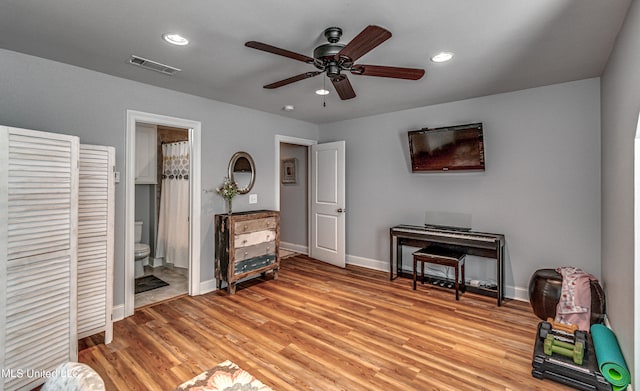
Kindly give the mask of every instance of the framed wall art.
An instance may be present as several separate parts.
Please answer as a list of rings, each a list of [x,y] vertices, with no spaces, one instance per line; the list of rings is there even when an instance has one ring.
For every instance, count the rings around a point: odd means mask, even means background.
[[[297,168],[297,163],[295,158],[290,158],[286,159],[282,159],[281,164],[281,184],[297,184],[297,178],[296,174]]]

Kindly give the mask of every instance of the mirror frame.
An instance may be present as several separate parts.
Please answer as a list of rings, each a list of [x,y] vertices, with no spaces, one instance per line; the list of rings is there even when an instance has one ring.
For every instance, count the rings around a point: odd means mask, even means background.
[[[243,151],[239,151],[234,154],[230,160],[228,170],[228,176],[230,180],[236,182],[233,174],[234,170],[233,170],[236,163],[240,158],[245,158],[248,160],[251,170],[251,176],[249,184],[243,188],[238,187],[238,194],[247,194],[253,187],[255,180],[255,176],[256,172],[254,160],[252,159],[251,155]]]

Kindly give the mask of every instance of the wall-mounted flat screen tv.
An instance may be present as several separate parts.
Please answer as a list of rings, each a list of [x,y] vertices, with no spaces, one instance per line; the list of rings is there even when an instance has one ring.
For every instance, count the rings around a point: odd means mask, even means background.
[[[483,130],[482,123],[417,130],[408,132],[412,172],[426,172],[460,170],[485,170]]]

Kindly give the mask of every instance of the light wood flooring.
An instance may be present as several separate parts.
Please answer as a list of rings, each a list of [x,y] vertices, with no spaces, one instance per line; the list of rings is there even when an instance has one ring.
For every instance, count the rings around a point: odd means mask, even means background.
[[[456,303],[453,291],[424,285],[413,291],[410,280],[401,278],[389,282],[388,274],[355,267],[337,268],[299,255],[283,260],[278,280],[266,278],[239,285],[235,295],[229,296],[222,290],[196,297],[183,297],[137,309],[135,315],[114,324],[114,342],[105,347],[99,335],[80,340],[80,360],[96,369],[104,379],[108,390],[171,390],[183,382],[225,360],[231,360],[275,390],[403,390],[566,390],[570,388],[548,380],[538,380],[531,376],[532,347],[538,321],[527,303],[508,300],[499,308],[493,299],[466,293]]]

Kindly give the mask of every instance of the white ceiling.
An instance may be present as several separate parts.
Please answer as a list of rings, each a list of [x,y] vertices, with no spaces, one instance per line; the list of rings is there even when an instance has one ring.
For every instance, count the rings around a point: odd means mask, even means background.
[[[603,70],[631,0],[326,0],[313,2],[298,0],[245,0],[237,1],[203,0],[164,1],[150,0],[3,0],[0,4],[0,47],[79,66],[121,77],[311,122],[322,123],[599,76]],[[341,42],[347,43],[370,23],[390,30],[393,36],[360,59],[357,63],[425,68],[427,74],[419,81],[348,75],[358,97],[342,102],[324,74],[273,90],[262,89],[263,85],[316,69],[312,65],[245,47],[245,41],[254,40],[310,56],[315,46],[326,42],[322,32],[329,26],[340,26],[344,32]],[[133,54],[182,69],[176,76],[168,76],[129,65],[126,60]],[[185,47],[170,46],[160,38],[165,32],[178,32],[190,39],[191,44]],[[428,58],[441,50],[455,51],[455,58],[447,64],[434,64]],[[332,93],[326,97],[326,108],[322,98],[313,93],[325,83]],[[283,112],[282,106],[295,104],[295,112]]]

